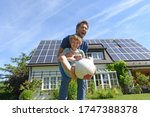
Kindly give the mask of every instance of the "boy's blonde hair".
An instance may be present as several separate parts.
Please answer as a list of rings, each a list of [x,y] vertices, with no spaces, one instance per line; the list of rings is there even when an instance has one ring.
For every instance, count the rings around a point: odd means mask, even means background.
[[[70,39],[70,43],[72,40],[76,40],[80,42],[80,46],[82,43],[82,38],[79,36],[75,34],[73,35],[71,35],[69,39]]]

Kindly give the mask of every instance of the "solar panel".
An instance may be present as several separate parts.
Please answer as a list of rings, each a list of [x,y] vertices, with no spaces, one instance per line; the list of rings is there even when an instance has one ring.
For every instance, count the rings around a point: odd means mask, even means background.
[[[140,60],[140,57],[136,56],[138,55],[134,53],[130,53],[130,54],[134,59],[132,60]]]
[[[98,39],[92,39],[90,40],[86,40],[88,44],[102,44],[110,56],[114,61],[121,60],[129,61],[134,60],[150,60],[150,51],[135,41],[136,40],[130,39],[102,39],[104,40]],[[30,64],[44,64],[57,63],[57,57],[58,49],[60,46],[62,40],[42,40],[39,44],[32,57],[29,63]]]
[[[150,60],[150,52],[149,50],[145,48],[134,40],[132,39],[118,39],[112,40],[114,39],[110,39],[106,40],[101,40],[102,45],[106,48],[107,48],[107,52],[109,53],[111,57],[114,61],[119,60],[123,60],[127,61],[134,60]]]
[[[29,63],[30,64],[39,64],[48,63],[46,64],[53,63],[57,63],[57,57],[58,49],[60,46],[61,40],[42,40],[39,44],[32,57]]]
[[[127,60],[134,60],[134,58],[129,54],[123,54],[126,56]]]

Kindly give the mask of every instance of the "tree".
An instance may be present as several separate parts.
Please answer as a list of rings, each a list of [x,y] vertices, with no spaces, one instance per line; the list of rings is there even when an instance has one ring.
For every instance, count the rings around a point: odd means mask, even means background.
[[[129,75],[127,65],[125,61],[119,60],[121,61],[117,61],[112,64],[111,64],[106,67],[110,70],[116,70],[119,81],[119,83],[123,91],[123,93],[129,93],[128,90],[128,88],[132,86],[133,82],[133,77]]]
[[[0,70],[7,72],[8,72],[8,76],[9,80],[6,83],[8,87],[7,87],[10,92],[12,93],[15,98],[15,99],[19,99],[18,98],[21,92],[19,89],[20,89],[20,85],[24,83],[28,78],[29,74],[29,70],[27,66],[28,61],[30,60],[33,53],[33,50],[30,54],[29,52],[29,55],[24,54],[26,53],[21,53],[21,55],[19,57],[11,58],[11,63],[12,61],[13,65],[11,64],[6,64],[5,63],[4,68],[0,68]]]

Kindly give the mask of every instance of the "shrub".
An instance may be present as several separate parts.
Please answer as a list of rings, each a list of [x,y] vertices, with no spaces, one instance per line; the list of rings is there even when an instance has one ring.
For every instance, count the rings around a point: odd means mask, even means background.
[[[112,88],[112,91],[115,96],[119,96],[124,94],[122,93],[121,88]]]
[[[88,93],[87,96],[88,99],[104,99],[113,98],[117,96],[123,95],[121,89],[119,88],[114,88],[110,89],[100,89],[96,90],[94,94],[92,94]]]
[[[142,87],[142,86],[147,85],[149,77],[144,75],[145,74],[141,74],[140,72],[137,72],[136,75],[137,76],[136,79],[137,83]]]
[[[96,89],[92,95],[92,93],[88,93],[87,91],[86,95],[86,98],[89,99],[99,99],[98,91]]]
[[[133,85],[133,77],[129,75],[128,71],[127,64],[125,61],[119,60],[121,61],[117,61],[112,64],[111,64],[106,67],[110,70],[115,70],[117,73],[118,78],[119,82],[120,87],[121,86],[123,93],[127,94],[125,93],[130,93],[128,88]]]
[[[31,100],[33,97],[33,91],[31,90],[25,90],[20,94],[19,99],[22,100]]]
[[[21,91],[26,90],[31,90],[35,91],[36,89],[40,88],[40,87],[42,83],[42,81],[40,80],[34,79],[36,80],[31,81],[33,82],[27,80],[22,84],[20,85],[20,89]]]
[[[148,82],[148,88],[150,91],[150,82]]]
[[[95,87],[94,80],[91,80],[90,83],[89,93],[92,94],[94,94],[96,90],[95,91]]]
[[[72,80],[69,85],[68,92],[68,99],[71,100],[75,100],[77,96],[77,85],[76,81],[74,81]]]
[[[58,99],[59,97],[59,89],[58,88],[56,89],[52,92],[52,99]]]
[[[74,81],[72,80],[69,85],[68,90],[68,100],[76,100],[77,96],[77,85],[76,81]],[[52,93],[52,98],[50,99],[58,99],[59,97],[59,89],[60,87],[56,88]]]
[[[114,95],[111,89],[100,89],[98,92],[100,100],[101,99],[113,98],[114,96]]]
[[[142,93],[142,89],[140,85],[139,84],[135,84],[137,85],[133,87],[135,88],[132,89],[132,93],[137,94],[141,94]]]

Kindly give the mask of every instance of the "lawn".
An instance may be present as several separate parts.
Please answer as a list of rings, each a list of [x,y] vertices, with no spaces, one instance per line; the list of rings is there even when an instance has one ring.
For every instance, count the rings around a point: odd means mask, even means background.
[[[145,93],[143,94],[131,94],[119,96],[111,99],[109,100],[150,100],[150,93]]]
[[[145,93],[143,94],[130,94],[126,95],[128,94],[124,95],[118,96],[114,98],[110,98],[107,100],[150,100],[150,93]],[[4,83],[2,82],[0,82],[0,100],[7,100],[11,99],[11,95],[12,96],[10,93],[6,92]]]

